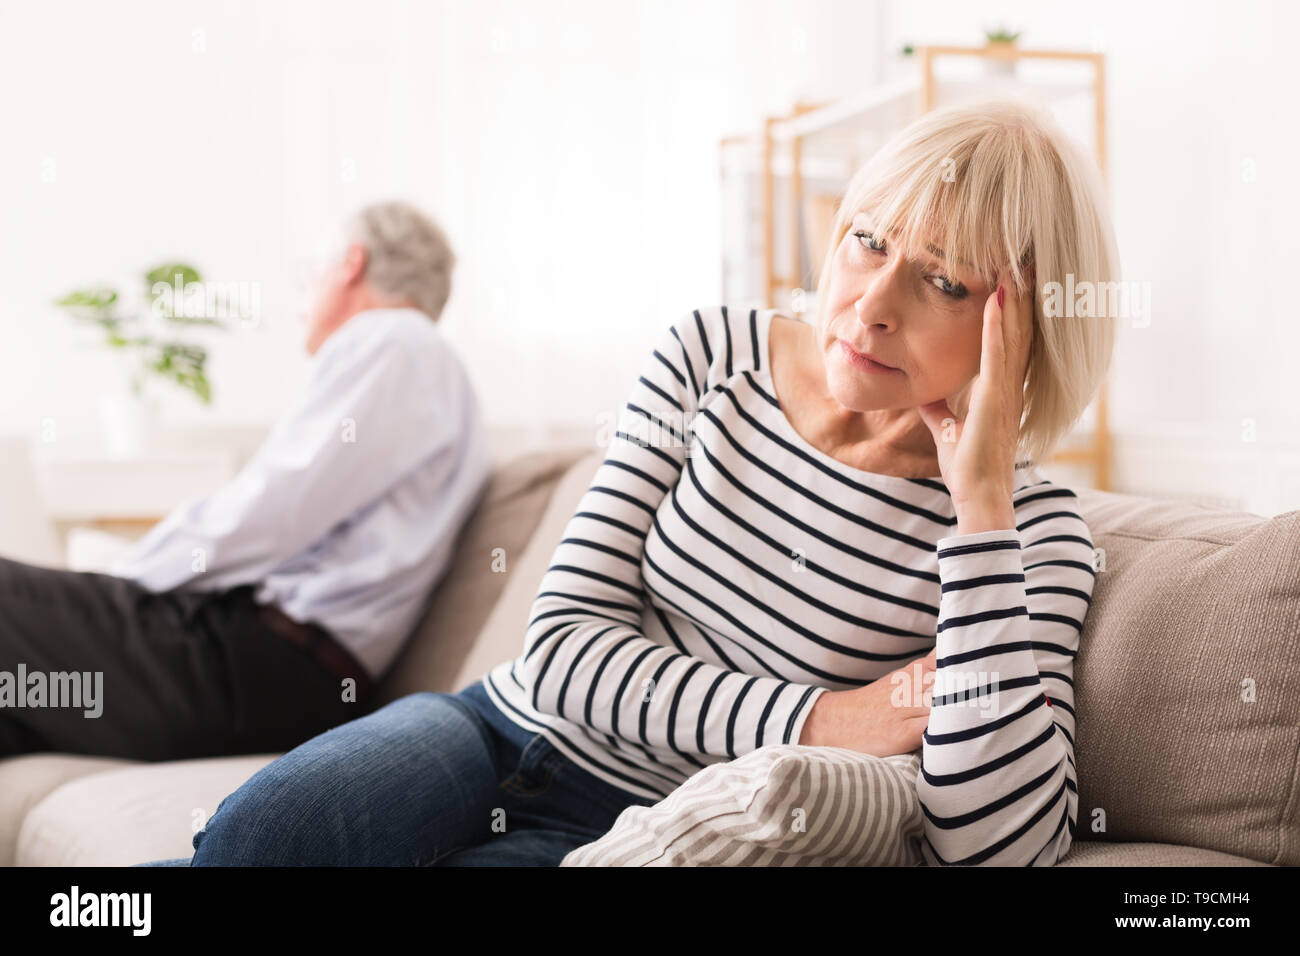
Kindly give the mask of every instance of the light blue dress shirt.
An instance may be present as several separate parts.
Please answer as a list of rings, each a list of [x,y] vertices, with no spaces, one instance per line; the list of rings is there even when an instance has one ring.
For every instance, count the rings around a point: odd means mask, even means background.
[[[432,319],[415,309],[376,309],[356,314],[326,339],[312,360],[310,383],[298,404],[274,427],[257,453],[230,483],[214,493],[184,503],[146,535],[111,570],[151,590],[223,590],[254,583],[258,602],[274,604],[295,621],[316,623],[339,639],[375,679],[382,675],[416,625],[432,587],[446,569],[458,531],[478,501],[490,471],[491,459],[478,401],[463,366]]]

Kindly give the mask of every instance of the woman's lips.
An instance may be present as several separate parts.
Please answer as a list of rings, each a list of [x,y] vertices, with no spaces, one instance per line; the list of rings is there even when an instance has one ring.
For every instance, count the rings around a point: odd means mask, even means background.
[[[869,355],[857,351],[843,339],[837,339],[838,343],[845,359],[856,368],[871,374],[887,374],[899,370],[873,360]]]

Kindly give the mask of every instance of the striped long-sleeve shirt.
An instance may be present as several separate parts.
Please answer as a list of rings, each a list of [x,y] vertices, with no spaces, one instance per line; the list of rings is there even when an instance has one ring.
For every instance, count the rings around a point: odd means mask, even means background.
[[[719,306],[686,314],[663,335],[633,386],[609,450],[564,533],[532,606],[523,653],[484,676],[492,701],[521,726],[543,733],[566,755],[598,777],[637,796],[660,800],[702,767],[772,744],[797,744],[809,712],[821,693],[863,686],[938,647],[933,698],[917,785],[925,817],[924,861],[934,864],[1053,864],[1069,849],[1077,816],[1072,667],[1094,583],[1093,545],[1074,493],[1047,480],[1032,462],[1016,466],[1015,527],[958,536],[952,496],[939,478],[909,479],[858,470],[822,452],[799,435],[783,412],[770,376],[769,332],[774,310],[732,312]]]

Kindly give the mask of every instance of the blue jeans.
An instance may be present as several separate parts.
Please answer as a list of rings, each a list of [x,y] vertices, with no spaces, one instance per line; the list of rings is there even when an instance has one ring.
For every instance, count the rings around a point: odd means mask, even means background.
[[[557,865],[568,852],[605,834],[624,807],[653,803],[602,781],[568,759],[545,738],[513,723],[491,702],[480,681],[455,694],[426,692],[406,696],[368,715],[336,727],[312,739],[269,764],[221,802],[205,828],[195,835],[193,860],[159,861],[156,865],[261,865],[430,866]]]

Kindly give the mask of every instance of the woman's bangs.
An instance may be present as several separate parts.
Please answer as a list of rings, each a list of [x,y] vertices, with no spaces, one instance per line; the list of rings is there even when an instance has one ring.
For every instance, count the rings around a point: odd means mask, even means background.
[[[955,271],[972,273],[982,282],[991,286],[996,280],[999,264],[1008,258],[1004,251],[1006,243],[997,219],[989,217],[967,190],[935,176],[930,184],[910,177],[896,189],[876,188],[868,198],[875,229],[903,256],[918,261],[936,261]]]

